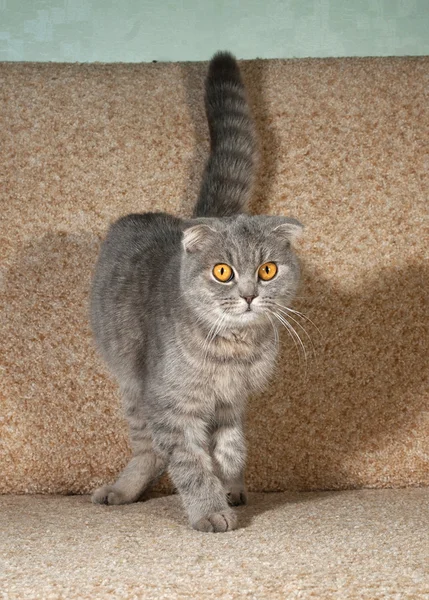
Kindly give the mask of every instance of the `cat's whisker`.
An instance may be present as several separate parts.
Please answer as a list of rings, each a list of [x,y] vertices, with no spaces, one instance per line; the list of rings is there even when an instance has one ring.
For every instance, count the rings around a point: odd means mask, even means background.
[[[205,364],[206,359],[208,358],[208,354],[211,344],[219,333],[220,333],[223,327],[224,323],[226,319],[226,314],[223,313],[218,317],[213,325],[210,329],[204,343],[203,348],[203,363]]]
[[[215,339],[218,334],[222,331],[224,323],[226,319],[226,314],[222,314],[220,318],[220,322],[213,335],[210,343]]]
[[[209,346],[211,342],[211,337],[212,333],[215,329],[218,324],[219,320],[221,319],[222,315],[220,315],[211,327],[203,343],[202,350],[203,358],[203,362],[204,362],[206,358],[206,354],[208,353]]]
[[[210,329],[205,339],[203,347],[204,355],[207,352],[212,340],[215,331],[221,318],[221,316],[220,315]]]
[[[291,323],[290,323],[281,315],[277,313],[279,317],[285,324],[286,325],[287,323],[287,327],[290,327],[291,332],[295,335],[297,339],[299,344],[302,349],[305,360],[307,363],[307,351],[302,339],[296,330]]]
[[[275,325],[270,316],[270,314],[269,312],[265,312],[264,314],[268,319],[272,327],[274,334],[274,339],[277,349],[279,345],[279,337],[277,329],[275,326]]]
[[[300,346],[302,350],[306,365],[307,363],[307,352],[304,344],[301,338],[297,332],[291,324],[281,315],[279,313],[273,312],[273,313],[278,319],[287,329],[290,333],[293,338],[296,339]]]
[[[279,315],[275,312],[271,310],[270,309],[270,314],[274,316],[281,324],[286,329],[292,340],[294,344],[298,354],[299,357],[300,355],[299,348],[296,341],[295,337],[292,334],[289,327],[288,326],[284,324],[283,320],[280,319]]]
[[[308,322],[316,329],[320,336],[324,337],[319,328],[308,316],[301,312],[284,305],[282,305],[278,302],[274,302],[274,304],[278,307],[283,309],[293,314],[302,318]]]
[[[288,319],[290,319],[303,331],[310,343],[314,355],[316,354],[315,347],[312,339],[308,332],[303,325],[288,313],[282,309],[278,308],[277,309],[282,315]]]

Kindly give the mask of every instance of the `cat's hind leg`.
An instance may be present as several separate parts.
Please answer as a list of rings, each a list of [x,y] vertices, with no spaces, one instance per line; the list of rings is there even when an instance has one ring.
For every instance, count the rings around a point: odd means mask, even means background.
[[[111,485],[105,485],[97,489],[92,496],[92,503],[114,505],[132,503],[138,501],[149,486],[162,475],[166,467],[166,461],[154,451],[151,434],[145,419],[133,416],[129,417],[131,445],[133,453],[131,460],[120,474],[116,482]]]

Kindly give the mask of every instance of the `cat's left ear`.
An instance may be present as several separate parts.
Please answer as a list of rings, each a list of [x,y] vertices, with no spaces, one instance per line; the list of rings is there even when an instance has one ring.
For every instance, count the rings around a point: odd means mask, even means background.
[[[287,218],[285,217],[283,222],[278,225],[274,227],[273,232],[274,232],[282,236],[292,243],[298,239],[299,239],[303,232],[304,226],[297,220],[293,218]]]
[[[282,238],[286,241],[292,243],[298,239],[302,234],[304,227],[299,221],[293,218],[288,217],[272,216],[267,217],[271,232]]]
[[[185,250],[190,253],[200,250],[211,240],[213,239],[213,236],[218,234],[218,232],[207,224],[197,224],[184,230],[183,234],[182,243]]]

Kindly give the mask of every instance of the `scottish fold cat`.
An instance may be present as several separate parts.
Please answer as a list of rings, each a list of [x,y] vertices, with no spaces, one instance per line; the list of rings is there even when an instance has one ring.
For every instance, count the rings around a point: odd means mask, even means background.
[[[182,219],[163,213],[130,214],[112,225],[102,246],[93,281],[91,304],[91,322],[97,346],[120,387],[129,427],[133,456],[114,484],[96,489],[92,498],[94,503],[121,504],[137,501],[150,484],[167,469],[180,495],[192,527],[203,532],[224,532],[237,528],[237,517],[233,507],[246,502],[244,475],[246,456],[243,417],[248,397],[264,388],[273,372],[278,348],[277,329],[285,319],[299,282],[299,265],[292,243],[303,227],[297,220],[280,216],[249,216],[246,212],[254,182],[257,158],[255,132],[237,62],[230,53],[217,53],[210,62],[206,83],[205,101],[211,141],[211,149],[192,219]]]

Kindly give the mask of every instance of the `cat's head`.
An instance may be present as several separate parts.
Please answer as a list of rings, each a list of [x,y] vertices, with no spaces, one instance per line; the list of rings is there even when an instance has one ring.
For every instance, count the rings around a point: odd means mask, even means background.
[[[224,219],[210,218],[195,219],[184,231],[182,243],[183,249],[181,272],[181,290],[188,304],[199,318],[210,324],[219,322],[219,326],[237,328],[248,327],[264,321],[268,324],[273,312],[281,314],[281,309],[289,305],[296,292],[300,273],[298,260],[293,250],[292,244],[302,231],[302,225],[294,219],[274,216],[254,216],[240,215]]]

